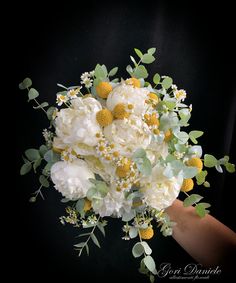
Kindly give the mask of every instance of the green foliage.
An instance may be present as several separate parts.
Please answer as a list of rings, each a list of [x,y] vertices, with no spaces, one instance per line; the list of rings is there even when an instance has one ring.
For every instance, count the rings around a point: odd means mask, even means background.
[[[150,255],[146,256],[144,259],[144,263],[146,267],[147,267],[149,271],[151,271],[154,275],[157,274],[155,261],[154,260]]]
[[[198,143],[197,138],[202,136],[204,133],[205,132],[199,131],[192,131],[189,133],[189,137],[191,141],[195,144],[197,144]]]
[[[48,188],[49,187],[49,183],[47,179],[46,179],[44,175],[40,175],[39,180],[40,183],[43,187]]]
[[[34,161],[39,159],[40,157],[40,155],[39,150],[31,148],[29,150],[28,148],[25,152],[25,154],[29,161]]]
[[[172,78],[167,76],[168,77],[165,77],[161,84],[162,84],[163,88],[167,90],[168,89],[170,88],[173,82]]]
[[[157,72],[153,77],[153,80],[154,84],[157,84],[155,85],[159,84],[160,80],[160,76]]]
[[[197,184],[200,185],[204,183],[205,181],[205,179],[208,173],[206,170],[204,170],[200,172],[196,175]]]
[[[139,242],[135,244],[132,249],[132,253],[135,258],[140,257],[144,252],[144,248],[141,242]]]
[[[51,150],[48,150],[44,155],[45,162],[46,160],[47,162],[52,164],[60,160],[60,154],[55,153],[54,151],[50,149]]]
[[[134,210],[130,210],[130,212],[125,212],[122,217],[122,221],[127,222],[131,220],[135,217],[135,211]]]
[[[136,164],[139,171],[146,176],[150,175],[152,171],[152,168],[150,160],[147,158],[145,150],[141,148],[138,148],[133,155],[133,159]]]
[[[209,154],[205,154],[204,157],[204,165],[205,167],[209,167],[209,168],[213,167],[217,165],[217,160],[214,156]]]
[[[148,77],[148,73],[146,68],[144,67],[146,66],[140,65],[138,66],[137,66],[131,75],[137,78],[138,79],[142,78],[146,79]]]
[[[28,173],[32,168],[32,164],[29,162],[25,162],[27,163],[23,164],[20,170],[20,175],[24,175]]]
[[[108,75],[107,69],[105,65],[103,65],[97,64],[94,71],[94,74],[96,78],[102,80],[102,81],[106,80],[106,79]]]
[[[24,90],[24,89],[28,89],[32,84],[32,80],[29,78],[25,78],[19,85],[19,89]]]
[[[194,204],[195,204],[200,201],[203,197],[197,194],[192,194],[186,198],[183,203],[183,206],[186,207],[190,206]]]
[[[207,214],[209,213],[209,210],[205,209],[210,207],[210,204],[206,203],[198,203],[197,205],[196,203],[195,209],[196,213],[202,218]]]
[[[140,59],[143,57],[143,53],[139,50],[140,49],[134,48],[135,53],[137,54]]]
[[[28,101],[33,100],[39,96],[39,94],[37,90],[33,88],[31,88],[28,93]]]
[[[113,67],[115,68],[111,69],[108,75],[109,77],[112,76],[116,75],[117,71],[118,71],[118,67]]]
[[[56,109],[56,107],[52,107],[54,106],[50,107],[49,107],[46,112],[48,118],[51,122],[53,114]]]

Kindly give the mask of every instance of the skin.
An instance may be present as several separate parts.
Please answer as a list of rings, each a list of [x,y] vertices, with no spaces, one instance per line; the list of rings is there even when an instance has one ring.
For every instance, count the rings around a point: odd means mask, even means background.
[[[174,226],[173,233],[173,238],[199,263],[206,267],[213,267],[217,265],[226,270],[232,270],[236,252],[236,233],[210,215],[206,215],[204,218],[200,218],[195,212],[194,207],[183,207],[183,202],[177,199],[166,211],[172,220],[178,224]]]

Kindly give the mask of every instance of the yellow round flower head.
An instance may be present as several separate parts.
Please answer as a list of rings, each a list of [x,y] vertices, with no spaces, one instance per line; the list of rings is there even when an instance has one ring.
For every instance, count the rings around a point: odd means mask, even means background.
[[[140,88],[141,86],[141,84],[139,80],[133,77],[133,78],[128,79],[126,80],[126,84],[131,85],[135,87]]]
[[[99,97],[106,99],[111,91],[112,91],[112,87],[110,83],[108,82],[100,82],[96,87],[96,91]]]
[[[187,161],[187,165],[189,166],[196,167],[198,168],[198,172],[201,172],[203,168],[203,163],[201,159],[197,157],[194,157],[192,158]]]
[[[171,139],[173,135],[171,130],[167,130],[165,133],[165,136],[164,141],[167,142]]]
[[[131,165],[131,161],[129,160],[128,160],[123,164],[121,165],[116,168],[116,175],[121,178],[124,178],[129,174]]]
[[[184,179],[181,187],[181,191],[187,192],[193,189],[194,185],[194,183],[192,179],[190,178],[188,179]]]
[[[127,118],[129,117],[129,113],[126,110],[125,104],[124,103],[120,103],[118,104],[114,107],[113,112],[114,118],[118,119],[122,119]]]
[[[154,231],[152,227],[149,227],[145,229],[140,229],[140,235],[142,239],[147,240],[152,238],[154,234]]]
[[[96,115],[96,119],[100,126],[104,127],[109,125],[111,124],[113,120],[113,116],[110,110],[106,109],[101,109],[103,110],[98,111]]]
[[[91,201],[86,198],[85,199],[84,206],[84,210],[85,212],[89,211],[92,207]]]

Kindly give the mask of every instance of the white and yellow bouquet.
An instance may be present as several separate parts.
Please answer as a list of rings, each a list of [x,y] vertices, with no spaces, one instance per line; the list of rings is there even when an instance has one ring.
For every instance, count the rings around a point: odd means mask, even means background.
[[[155,261],[151,255],[152,251],[147,241],[153,237],[158,226],[164,236],[171,235],[174,224],[164,210],[171,205],[182,191],[185,195],[184,206],[194,205],[198,215],[203,218],[211,204],[201,202],[202,198],[199,194],[189,194],[196,184],[209,187],[206,168],[214,167],[221,173],[223,165],[230,172],[235,172],[235,166],[229,162],[229,157],[225,156],[218,160],[211,154],[202,154],[202,148],[196,140],[203,135],[202,131],[193,130],[188,133],[182,129],[188,126],[193,106],[185,105],[186,91],[177,87],[169,76],[161,76],[157,73],[148,81],[148,72],[144,64],[151,64],[154,60],[155,48],[150,48],[144,54],[138,49],[134,49],[139,60],[130,55],[133,66],[127,65],[128,78],[113,78],[119,69],[116,67],[108,71],[105,65],[97,64],[93,71],[82,73],[80,85],[68,87],[58,84],[62,90],[56,94],[57,107],[49,106],[47,102],[38,102],[39,91],[31,87],[33,83],[28,77],[19,85],[20,89],[28,89],[28,100],[35,102],[34,109],[42,109],[50,121],[48,129],[43,130],[44,144],[37,149],[32,148],[25,151],[24,162],[20,172],[22,176],[32,169],[39,174],[40,186],[29,200],[34,203],[40,194],[43,198],[42,189],[50,186],[49,180],[54,184],[55,189],[63,195],[61,202],[66,203],[66,214],[60,218],[62,224],[68,223],[81,230],[85,229],[85,233],[80,234],[82,241],[74,245],[80,256],[84,250],[89,254],[90,241],[100,247],[96,234],[100,230],[104,236],[108,217],[120,218],[123,223],[124,240],[137,239],[132,251],[135,258],[142,257],[139,271],[149,276],[152,282],[156,273]]]

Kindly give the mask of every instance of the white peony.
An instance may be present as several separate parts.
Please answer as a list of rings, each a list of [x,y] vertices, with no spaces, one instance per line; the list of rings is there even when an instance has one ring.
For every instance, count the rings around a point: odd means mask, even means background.
[[[104,128],[104,135],[108,140],[116,145],[119,152],[123,155],[129,157],[133,154],[135,150],[141,147],[145,149],[147,148],[151,141],[151,136],[150,131],[146,123],[143,122],[141,118],[133,115],[129,115],[131,116],[127,119],[121,120],[114,120],[112,124]]]
[[[114,107],[118,104],[120,103],[124,103],[125,105],[132,104],[134,108],[133,109],[133,113],[138,116],[140,116],[145,113],[148,107],[148,106],[145,102],[148,98],[148,94],[150,91],[145,88],[134,88],[133,86],[122,83],[113,89],[108,96],[106,104],[107,104],[107,108],[111,111],[113,111]]]
[[[94,206],[94,211],[100,215],[102,217],[109,216],[118,217],[122,217],[124,213],[129,213],[132,207],[132,200],[126,200],[124,195],[123,192],[119,192],[114,189],[111,189],[106,196],[102,199],[101,203],[98,207]]]
[[[164,142],[160,143],[153,141],[149,144],[149,145],[146,150],[147,156],[151,162],[152,164],[156,164],[157,162],[160,158],[161,157],[165,160],[168,155],[168,147],[167,143]]]
[[[85,161],[78,159],[70,163],[62,161],[57,162],[52,166],[51,171],[51,178],[57,190],[62,193],[63,196],[71,200],[76,200],[85,197],[87,192],[91,185],[89,178],[96,178],[92,172]]]
[[[148,177],[145,177],[140,180],[141,187],[140,191],[143,193],[146,204],[158,210],[164,209],[168,207],[172,204],[179,194],[183,179],[181,178],[177,178],[173,177],[169,179],[163,174],[164,169],[161,165],[156,165],[152,170],[152,175]]]
[[[96,113],[103,108],[98,101],[93,98],[89,97],[87,98],[76,98],[71,101],[73,108],[62,109],[58,112],[57,117],[55,121],[56,125],[56,132],[57,136],[63,144],[70,146],[76,143],[83,144],[90,147],[96,145],[97,143],[96,133],[102,130],[96,120]]]

